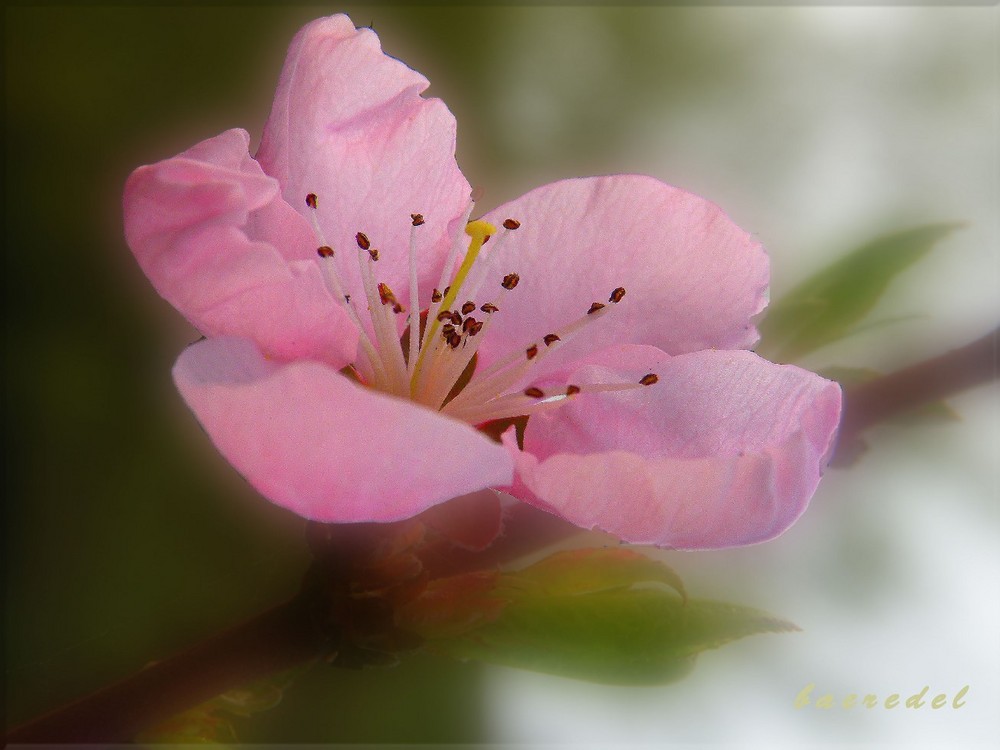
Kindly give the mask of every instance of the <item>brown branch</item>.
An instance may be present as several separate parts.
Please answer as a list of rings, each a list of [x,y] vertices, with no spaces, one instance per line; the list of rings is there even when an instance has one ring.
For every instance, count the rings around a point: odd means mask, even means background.
[[[844,408],[833,465],[847,465],[857,456],[859,435],[868,428],[912,409],[995,379],[998,373],[998,343],[1000,332],[998,328],[971,343],[938,356],[853,387],[845,387]]]
[[[296,598],[176,655],[151,665],[117,683],[14,729],[5,738],[7,743],[80,743],[84,742],[129,743],[140,732],[234,687],[297,665],[320,654],[326,637],[317,626],[303,599]]]

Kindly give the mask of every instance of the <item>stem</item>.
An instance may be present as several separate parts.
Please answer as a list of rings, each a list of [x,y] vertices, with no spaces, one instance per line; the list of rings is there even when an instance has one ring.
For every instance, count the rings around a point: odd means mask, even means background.
[[[998,372],[998,328],[965,346],[859,385],[845,388],[843,413],[836,452],[833,465],[847,466],[858,454],[858,441],[860,433],[873,426],[909,410],[995,379]]]
[[[316,623],[312,601],[306,593],[179,654],[152,665],[115,684],[9,732],[5,742],[130,742],[137,733],[237,686],[297,665],[320,654],[329,636]],[[906,410],[993,380],[997,374],[998,329],[967,345],[845,391],[845,406],[834,464],[845,464],[855,455],[859,433]],[[515,507],[507,520],[504,535],[481,554],[444,547],[428,550],[423,558],[426,570],[435,577],[500,565],[578,533],[579,529],[547,513],[526,505]]]
[[[12,730],[5,739],[7,743],[75,742],[129,743],[140,732],[234,687],[297,665],[319,654],[325,638],[301,598],[297,597],[229,630],[223,632],[183,652],[153,664],[130,676],[97,692]]]

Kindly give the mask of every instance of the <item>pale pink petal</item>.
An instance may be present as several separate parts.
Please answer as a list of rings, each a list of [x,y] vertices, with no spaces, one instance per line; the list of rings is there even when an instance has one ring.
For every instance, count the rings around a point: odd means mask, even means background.
[[[470,188],[455,162],[455,119],[440,100],[420,97],[429,84],[424,77],[382,52],[376,35],[369,28],[356,29],[345,15],[316,20],[303,28],[292,42],[257,156],[267,173],[277,177],[287,203],[306,214],[305,196],[310,193],[318,195],[318,217],[326,241],[338,252],[336,259],[349,293],[359,292],[356,234],[362,231],[381,252],[375,277],[389,285],[403,304],[409,306],[408,268],[411,213],[423,214],[426,223],[418,229],[419,281],[429,300],[431,286],[437,283],[442,263],[469,201]]]
[[[250,340],[220,337],[199,342],[183,352],[174,368],[174,379],[181,394],[223,456],[266,498],[304,517],[323,522],[386,522],[412,517],[430,506],[493,485],[511,482],[512,460],[503,448],[469,426],[408,402],[359,386],[326,365],[308,360],[281,365],[265,360]]]
[[[699,197],[649,177],[633,174],[561,181],[537,189],[493,211],[484,218],[498,226],[508,217],[522,223],[498,248],[482,297],[501,293],[499,283],[505,273],[518,272],[520,285],[500,298],[500,309],[479,351],[483,365],[582,316],[593,302],[608,304],[611,291],[624,286],[627,294],[609,315],[587,328],[548,359],[547,368],[616,343],[650,344],[674,355],[708,348],[733,349],[750,347],[758,338],[750,317],[764,309],[769,262],[759,243],[733,223],[719,207]]]
[[[671,357],[650,347],[625,346],[603,351],[567,379],[577,385],[636,381],[649,371],[660,377],[655,385],[632,391],[579,395],[561,408],[531,416],[525,434],[523,452],[514,452],[518,477],[512,494],[556,513],[585,528],[600,528],[629,541],[679,548],[720,548],[763,541],[781,533],[803,512],[818,483],[838,425],[841,399],[839,386],[796,367],[773,365],[746,351],[707,351]],[[510,434],[504,444],[516,450]]]
[[[317,358],[341,368],[356,355],[358,332],[343,309],[325,289],[308,226],[279,196],[277,182],[264,174],[248,152],[248,133],[233,129],[204,142],[177,157],[135,170],[126,184],[124,199],[126,238],[142,268],[159,293],[187,317],[206,336],[237,335],[253,338],[267,354],[278,359]]]

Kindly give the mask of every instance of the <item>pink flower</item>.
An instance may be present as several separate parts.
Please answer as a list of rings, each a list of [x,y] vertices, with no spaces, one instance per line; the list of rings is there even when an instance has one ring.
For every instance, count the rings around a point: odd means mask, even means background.
[[[839,386],[795,367],[772,365],[746,350],[758,337],[751,319],[764,308],[769,264],[760,246],[712,203],[646,176],[624,175],[568,180],[544,186],[471,222],[470,187],[455,164],[455,120],[441,101],[420,96],[428,81],[382,51],[374,33],[338,16],[310,22],[293,40],[259,150],[251,158],[247,132],[232,129],[168,160],[135,170],[125,188],[126,239],[155,288],[207,337],[182,353],[173,372],[180,392],[221,453],[266,497],[302,516],[326,522],[390,521],[410,517],[453,497],[497,487],[586,528],[598,527],[630,541],[684,548],[724,547],[761,541],[781,533],[800,515],[817,485],[840,416]],[[522,446],[511,428],[499,443],[479,428],[527,417]],[[427,311],[423,335],[418,311]]]

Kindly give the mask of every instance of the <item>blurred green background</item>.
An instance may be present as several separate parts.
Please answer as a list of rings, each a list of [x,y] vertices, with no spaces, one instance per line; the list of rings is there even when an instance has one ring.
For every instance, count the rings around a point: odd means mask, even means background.
[[[860,364],[889,369],[976,337],[995,325],[997,281],[997,8],[488,7],[397,7],[379,4],[361,7],[9,7],[5,9],[6,384],[5,677],[10,724],[104,684],[292,593],[305,563],[300,522],[263,502],[217,457],[172,388],[169,371],[176,354],[198,336],[155,294],[130,257],[121,235],[120,188],[133,167],[170,156],[229,127],[245,127],[259,140],[286,47],[297,27],[317,16],[346,9],[358,25],[373,25],[387,51],[425,74],[459,119],[459,161],[473,185],[485,188],[484,209],[560,177],[626,171],[649,173],[715,200],[772,253],[773,297],[849,248],[881,232],[930,221],[965,219],[969,226],[893,289],[876,317],[905,317],[895,328],[861,334],[804,364]],[[671,716],[673,737],[692,741],[732,739],[711,717],[732,717],[748,735],[803,742],[822,736],[852,740],[990,734],[985,714],[895,724],[881,716],[817,720],[792,713],[790,702],[805,683],[828,677],[831,690],[903,691],[936,681],[952,692],[978,674],[975,695],[998,697],[997,607],[981,600],[1000,585],[996,552],[996,392],[980,390],[956,402],[966,421],[926,434],[888,436],[903,448],[874,453],[875,474],[832,475],[801,524],[771,545],[713,555],[667,556],[699,593],[768,608],[805,626],[817,640],[745,642],[705,659],[691,682],[666,691],[622,692],[422,657],[393,672],[314,670],[272,711],[239,728],[243,741],[454,741],[660,738],[663,716]],[[927,572],[953,571],[942,582]]]

